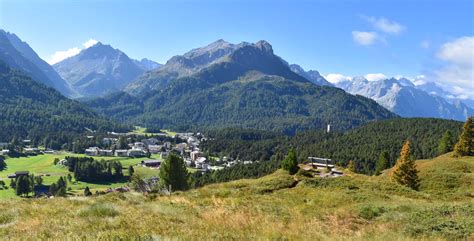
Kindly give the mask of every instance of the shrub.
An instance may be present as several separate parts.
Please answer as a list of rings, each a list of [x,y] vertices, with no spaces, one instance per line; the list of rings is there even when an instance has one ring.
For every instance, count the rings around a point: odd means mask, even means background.
[[[386,210],[382,207],[380,207],[369,205],[365,205],[367,206],[362,206],[358,208],[358,216],[362,218],[367,220],[371,220],[382,215]]]

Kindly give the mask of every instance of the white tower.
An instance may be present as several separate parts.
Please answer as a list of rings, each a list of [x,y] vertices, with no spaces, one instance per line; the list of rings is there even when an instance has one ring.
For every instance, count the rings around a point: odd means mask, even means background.
[[[331,126],[329,123],[327,126],[327,133],[330,133]]]

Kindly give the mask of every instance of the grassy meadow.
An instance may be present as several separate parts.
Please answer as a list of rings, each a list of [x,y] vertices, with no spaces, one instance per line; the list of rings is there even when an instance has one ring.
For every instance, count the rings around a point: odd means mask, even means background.
[[[45,185],[48,185],[58,180],[60,176],[67,176],[68,172],[67,168],[59,165],[54,165],[54,159],[58,158],[63,159],[67,156],[86,156],[81,154],[65,153],[59,154],[45,154],[41,155],[6,159],[7,169],[0,172],[0,179],[5,181],[8,185],[10,181],[7,176],[16,172],[17,171],[28,171],[36,175],[43,175],[43,180]],[[117,160],[122,163],[124,175],[128,175],[128,168],[130,165],[134,166],[135,171],[145,177],[158,176],[158,170],[137,166],[143,159],[160,159],[159,155],[153,155],[149,158],[145,157],[141,158],[115,157],[93,157],[98,160]],[[112,187],[116,187],[126,185],[126,180],[121,182],[105,183],[88,183],[84,182],[68,183],[68,187],[71,187],[70,194],[82,194],[83,189],[87,186],[94,192],[96,190],[103,190]],[[14,190],[10,188],[5,190],[0,190],[0,200],[2,199],[15,198]]]
[[[0,237],[19,239],[89,239],[93,237],[99,239],[121,238],[126,239],[170,239],[178,237],[185,240],[208,239],[228,240],[245,239],[319,240],[472,240],[474,231],[474,184],[474,157],[455,159],[445,155],[434,159],[417,161],[421,181],[421,191],[414,191],[393,183],[386,174],[371,177],[351,173],[339,178],[321,178],[302,173],[292,176],[281,170],[259,179],[249,179],[211,185],[199,189],[175,193],[170,196],[144,195],[135,192],[111,194],[89,198],[83,197],[44,199],[9,199],[0,201]]]

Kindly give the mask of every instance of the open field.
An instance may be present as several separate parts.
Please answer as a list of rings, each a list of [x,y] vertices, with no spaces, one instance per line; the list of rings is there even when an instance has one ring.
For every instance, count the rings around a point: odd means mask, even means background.
[[[431,160],[418,161],[422,183],[420,191],[414,191],[391,182],[387,175],[372,177],[349,173],[342,178],[328,178],[308,177],[301,175],[291,176],[280,170],[266,177],[212,185],[185,192],[177,192],[170,196],[144,195],[137,193],[112,194],[89,198],[80,197],[24,200],[13,199],[0,201],[0,236],[7,238],[49,239],[92,238],[106,239],[117,238],[132,238],[165,239],[179,237],[186,240],[207,239],[231,240],[236,239],[345,240],[410,240],[414,239],[435,240],[472,240],[474,231],[474,185],[474,158],[453,159],[447,155]],[[439,177],[447,175],[449,182]]]
[[[18,171],[28,171],[36,175],[47,174],[50,176],[43,176],[44,184],[48,185],[58,180],[60,176],[67,176],[68,172],[67,168],[58,165],[54,165],[54,159],[57,158],[62,159],[66,156],[86,156],[81,154],[65,153],[59,154],[47,154],[34,156],[15,158],[6,158],[7,169],[3,171],[0,171],[0,179],[3,179],[9,185],[8,175]],[[145,159],[160,159],[159,155],[153,155],[149,158],[145,157],[141,158],[115,157],[93,157],[98,160],[117,160],[121,162],[124,170],[124,175],[128,175],[128,166],[132,165],[135,169],[135,171],[145,177],[158,176],[158,170],[137,166],[135,166]],[[92,191],[105,189],[109,187],[117,187],[126,184],[125,180],[124,182],[104,183],[92,183],[78,182],[74,184],[68,182],[68,187],[71,187],[70,194],[82,194],[82,190],[87,186],[92,189]],[[11,198],[17,197],[14,194],[14,190],[10,188],[6,190],[0,190],[0,199]]]

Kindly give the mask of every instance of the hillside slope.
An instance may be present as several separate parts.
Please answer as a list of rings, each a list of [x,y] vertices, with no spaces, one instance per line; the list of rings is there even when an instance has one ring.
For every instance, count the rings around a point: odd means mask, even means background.
[[[474,158],[453,159],[442,156],[433,160],[418,161],[422,180],[432,180],[430,187],[423,183],[420,192],[413,191],[390,181],[387,176],[370,177],[347,172],[346,176],[338,178],[324,178],[299,176],[293,177],[280,170],[263,178],[242,180],[208,186],[191,191],[174,193],[170,196],[146,196],[136,193],[114,194],[89,198],[83,197],[0,201],[0,235],[5,238],[54,239],[86,238],[111,239],[115,238],[130,239],[140,238],[172,239],[256,239],[324,240],[328,239],[347,240],[405,240],[416,239],[439,240],[470,239],[474,233],[472,196],[474,192],[473,187]],[[443,180],[436,180],[435,175],[449,166],[457,166],[448,172],[459,176],[451,182],[460,184],[454,187],[446,186]]]
[[[0,130],[0,141],[8,142],[14,137],[33,138],[38,138],[42,139],[48,136],[75,133],[83,133],[88,128],[95,130],[101,129],[106,130],[121,129],[121,126],[99,115],[78,102],[68,99],[55,90],[34,81],[23,73],[12,69],[4,63],[0,62]]]
[[[64,79],[62,79],[52,67],[38,56],[34,50],[25,42],[24,42],[15,34],[6,32],[0,28],[0,60],[7,64],[11,67],[22,71],[36,81],[50,87],[53,87],[64,95],[70,97],[75,97],[77,93],[71,89]]]

